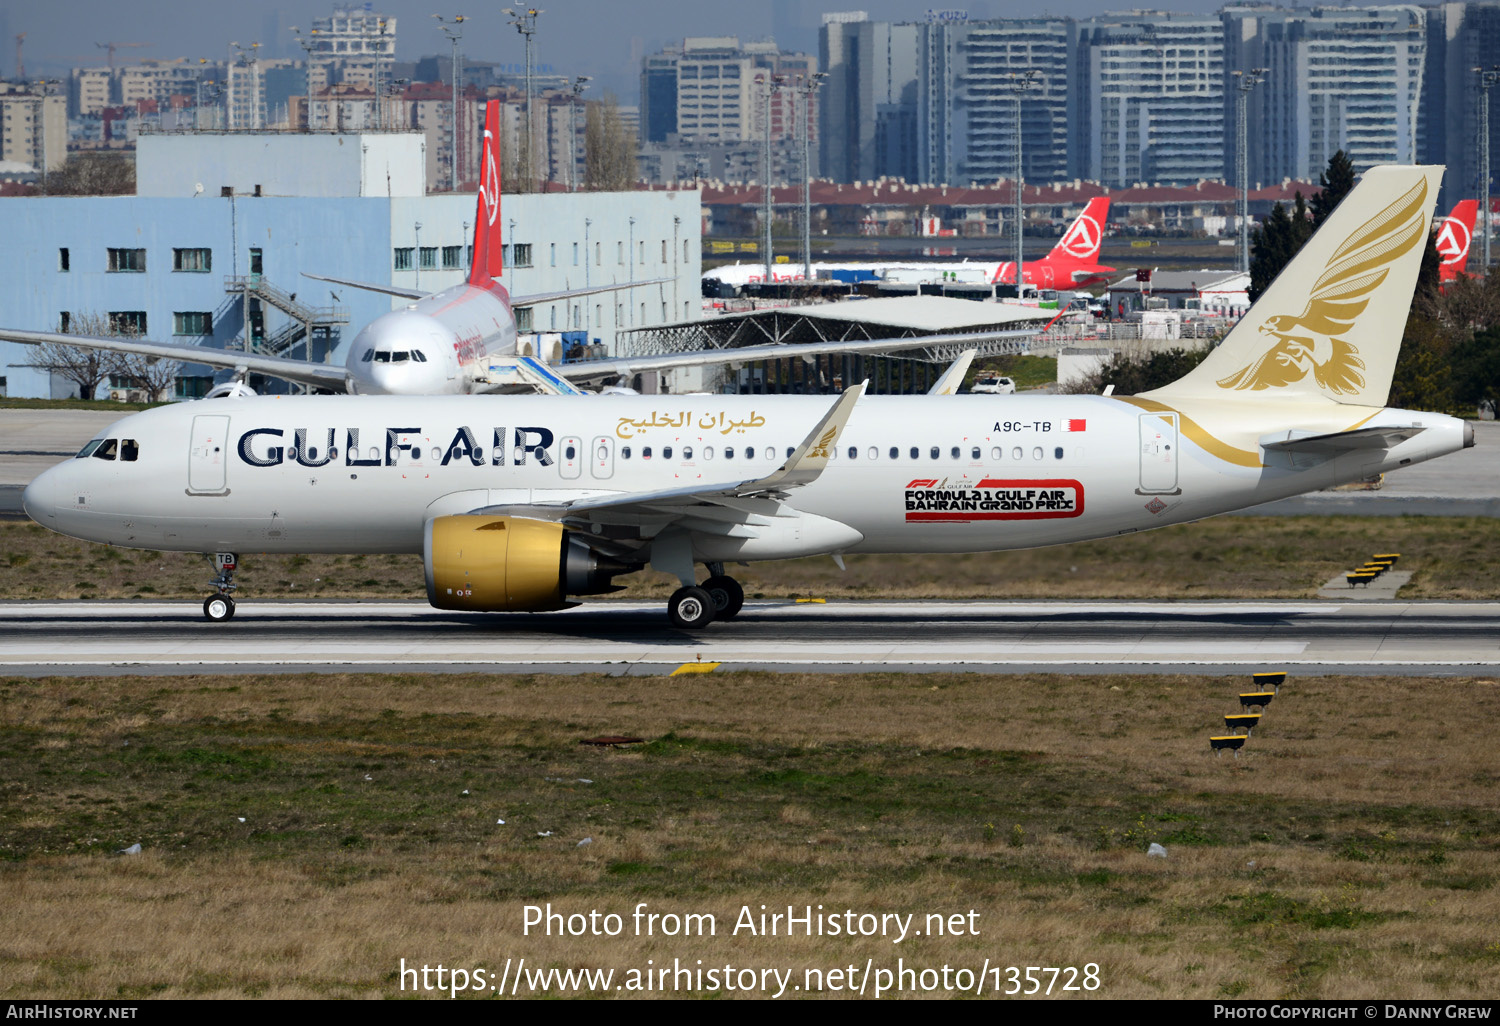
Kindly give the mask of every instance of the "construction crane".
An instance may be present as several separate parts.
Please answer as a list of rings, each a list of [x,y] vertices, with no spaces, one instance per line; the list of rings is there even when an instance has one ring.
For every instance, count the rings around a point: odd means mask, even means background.
[[[96,42],[96,47],[107,50],[109,67],[112,73],[115,69],[115,52],[117,48],[129,48],[148,47],[155,44],[138,42],[116,42],[100,43]]]

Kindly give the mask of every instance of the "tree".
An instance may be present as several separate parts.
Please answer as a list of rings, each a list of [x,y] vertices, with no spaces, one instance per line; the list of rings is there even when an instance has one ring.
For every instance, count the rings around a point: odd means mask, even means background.
[[[1297,192],[1293,210],[1290,215],[1282,203],[1276,203],[1267,219],[1252,231],[1252,255],[1250,265],[1251,280],[1248,292],[1249,299],[1254,303],[1302,247],[1312,232],[1302,194]]]
[[[1389,402],[1398,407],[1437,410],[1449,409],[1453,403],[1453,380],[1450,357],[1454,336],[1431,312],[1437,309],[1441,296],[1439,281],[1440,258],[1437,253],[1435,233],[1430,233],[1423,252],[1412,303],[1404,330],[1393,376]]]
[[[604,100],[587,103],[585,126],[585,188],[590,191],[622,191],[633,187],[637,180],[635,138],[626,129],[620,114],[618,104],[613,94],[606,94]]]
[[[1320,191],[1312,196],[1311,205],[1314,228],[1322,225],[1337,206],[1355,185],[1355,175],[1353,165],[1342,149],[1329,158],[1328,169],[1320,175]]]
[[[1198,366],[1212,350],[1209,346],[1194,350],[1179,348],[1141,353],[1117,352],[1095,372],[1066,383],[1061,390],[1076,393],[1099,394],[1110,384],[1115,385],[1114,394],[1133,395],[1164,386],[1179,379]]]
[[[124,154],[105,152],[81,152],[70,155],[60,169],[47,175],[44,192],[49,195],[132,195],[136,192],[135,165],[133,159]]]
[[[75,346],[46,341],[35,346],[32,360],[24,365],[60,375],[78,387],[80,399],[94,399],[106,378],[117,376],[130,379],[135,387],[146,391],[150,402],[166,399],[182,366],[180,361],[113,352],[95,347]],[[70,319],[68,333],[101,337],[131,337],[138,333],[123,330],[98,314],[81,314]]]
[[[1304,203],[1301,193],[1297,193],[1293,212],[1289,215],[1279,203],[1274,206],[1271,215],[1263,225],[1252,232],[1251,284],[1247,295],[1253,303],[1299,251],[1314,231],[1325,222],[1335,208],[1354,187],[1355,180],[1353,164],[1341,149],[1329,159],[1328,169],[1320,175],[1320,191],[1313,194],[1310,203]]]
[[[110,373],[128,379],[136,387],[144,391],[148,402],[164,401],[170,396],[182,366],[180,361],[138,354],[116,353]]]

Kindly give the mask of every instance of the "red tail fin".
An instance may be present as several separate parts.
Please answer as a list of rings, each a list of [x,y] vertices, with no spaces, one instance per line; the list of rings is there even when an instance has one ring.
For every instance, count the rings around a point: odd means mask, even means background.
[[[1441,260],[1439,271],[1439,282],[1444,283],[1455,280],[1465,267],[1472,237],[1478,209],[1478,200],[1462,200],[1454,207],[1452,212],[1440,225],[1435,244]]]
[[[502,238],[500,212],[501,188],[498,147],[500,103],[492,101],[486,104],[486,111],[471,267],[468,283],[488,288],[494,278],[501,276],[503,265]]]
[[[1093,198],[1076,220],[1072,223],[1046,259],[1055,265],[1097,265],[1110,203],[1109,196]]]

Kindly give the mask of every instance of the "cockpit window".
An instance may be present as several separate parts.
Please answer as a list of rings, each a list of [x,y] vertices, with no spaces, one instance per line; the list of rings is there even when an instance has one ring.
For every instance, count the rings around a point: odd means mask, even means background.
[[[389,351],[374,351],[374,362],[390,362],[391,358],[391,355]]]
[[[374,357],[374,349],[370,350],[366,350],[361,359],[361,362],[371,362]]]
[[[421,350],[412,350],[411,353],[412,360],[416,362],[427,362],[427,358]]]
[[[117,454],[118,440],[114,439],[108,439],[101,442],[92,454],[93,458],[108,460],[115,460]]]
[[[120,457],[121,461],[137,461],[139,453],[139,446],[137,441],[132,439],[126,439],[121,442]]]
[[[392,353],[392,362],[406,362],[409,357],[409,353],[406,351],[397,351]]]
[[[98,447],[103,443],[104,439],[93,439],[86,444],[80,451],[75,458],[85,458],[91,456]]]

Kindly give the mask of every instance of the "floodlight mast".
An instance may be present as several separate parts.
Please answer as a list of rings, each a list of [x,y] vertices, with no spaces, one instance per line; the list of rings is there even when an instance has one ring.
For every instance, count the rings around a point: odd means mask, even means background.
[[[1234,71],[1236,93],[1236,174],[1238,191],[1237,200],[1238,255],[1239,271],[1246,274],[1249,270],[1248,161],[1248,131],[1247,108],[1249,95],[1263,80],[1269,69],[1255,68],[1248,72]]]
[[[459,137],[458,133],[459,113],[459,42],[462,36],[462,26],[466,19],[465,15],[456,15],[449,19],[435,13],[432,17],[439,21],[441,30],[450,41],[452,48],[450,64],[451,91],[450,154],[450,192],[458,192]]]

